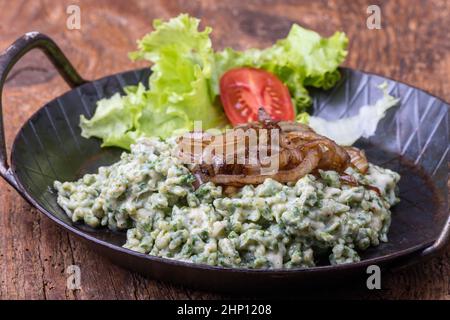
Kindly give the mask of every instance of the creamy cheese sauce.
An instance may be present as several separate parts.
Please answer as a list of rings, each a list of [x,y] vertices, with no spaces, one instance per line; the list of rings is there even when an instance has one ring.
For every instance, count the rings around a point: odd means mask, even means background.
[[[349,168],[346,172],[362,184],[358,187],[341,184],[338,172],[321,170],[317,176],[307,175],[295,183],[285,184],[269,179],[259,186],[245,186],[232,196],[224,196],[221,187],[208,183],[202,185],[195,191],[192,185],[194,178],[188,169],[172,153],[174,146],[173,140],[164,141],[154,138],[144,138],[131,147],[131,153],[123,153],[120,161],[108,167],[101,167],[96,174],[88,174],[76,182],[55,182],[54,186],[58,193],[58,203],[74,222],[81,221],[93,227],[104,226],[114,230],[127,230],[127,240],[123,247],[142,253],[179,260],[218,266],[255,268],[285,268],[314,266],[319,256],[328,255],[331,265],[359,261],[358,251],[387,241],[387,234],[391,220],[390,208],[399,201],[395,191],[400,177],[396,172],[370,164],[367,175],[362,175]],[[367,188],[361,185],[370,185],[379,188],[381,195]]]

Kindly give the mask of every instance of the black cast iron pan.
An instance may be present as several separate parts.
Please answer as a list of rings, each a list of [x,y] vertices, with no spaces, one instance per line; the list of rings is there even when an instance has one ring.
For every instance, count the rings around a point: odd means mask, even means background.
[[[361,254],[361,262],[336,266],[322,265],[308,269],[267,270],[236,269],[185,263],[138,253],[120,247],[125,241],[125,234],[102,229],[92,229],[84,225],[72,223],[56,202],[56,196],[51,187],[54,180],[64,181],[77,179],[86,172],[94,172],[99,166],[114,163],[122,151],[115,148],[101,148],[99,140],[81,138],[78,125],[80,114],[90,117],[94,112],[97,100],[121,92],[123,86],[143,82],[146,86],[150,70],[145,69],[121,73],[90,82],[83,80],[53,41],[43,34],[32,32],[21,37],[0,56],[0,96],[8,73],[16,62],[26,53],[35,48],[42,49],[72,89],[68,92],[44,105],[22,126],[14,141],[8,167],[5,144],[3,120],[0,121],[0,175],[12,186],[33,206],[57,224],[85,241],[90,247],[119,265],[157,279],[204,289],[222,291],[270,291],[279,288],[298,290],[299,285],[327,285],[339,280],[346,281],[352,276],[365,275],[367,266],[375,264],[385,269],[407,265],[436,254],[444,248],[449,238],[450,228],[448,202],[449,104],[421,90],[380,76],[342,68],[342,80],[330,91],[313,91],[314,113],[329,119],[338,118],[355,114],[362,105],[376,101],[382,93],[375,86],[386,80],[391,94],[401,97],[400,105],[390,110],[378,127],[376,134],[371,138],[358,140],[358,146],[365,149],[370,161],[397,171],[401,174],[400,191],[401,203],[394,207],[388,243],[369,249]]]

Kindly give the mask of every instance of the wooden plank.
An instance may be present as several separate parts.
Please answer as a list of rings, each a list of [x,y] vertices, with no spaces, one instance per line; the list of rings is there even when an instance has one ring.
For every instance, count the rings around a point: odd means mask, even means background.
[[[420,87],[450,102],[450,36],[448,30],[450,10],[447,0],[351,1],[269,1],[175,1],[171,0],[143,1],[11,1],[1,0],[0,7],[0,48],[5,48],[20,35],[30,30],[39,30],[54,38],[84,77],[92,79],[144,65],[130,62],[126,54],[135,49],[135,40],[150,30],[150,21],[155,18],[168,18],[184,11],[202,18],[203,24],[213,26],[213,45],[219,49],[228,46],[241,49],[266,46],[286,34],[294,21],[328,36],[337,30],[344,30],[350,38],[349,56],[345,64],[350,67],[378,73]],[[90,250],[82,243],[58,228],[26,203],[4,182],[0,181],[0,289],[0,299],[198,299],[227,298],[228,296],[191,290],[151,280],[119,268]],[[394,274],[383,275],[383,290],[374,292],[349,287],[317,292],[298,293],[298,297],[307,297],[387,299],[411,298],[418,299],[450,299],[450,248],[445,254],[414,267]],[[68,89],[42,54],[33,53],[28,55],[14,68],[5,90],[3,98],[7,128],[8,146],[22,123],[42,104]],[[366,9],[369,4],[379,4],[382,11],[382,30],[366,29]],[[67,30],[66,25],[66,9],[69,4],[79,4],[81,9],[81,30]],[[66,286],[67,277],[66,268],[73,263],[81,267],[81,290],[68,290]]]

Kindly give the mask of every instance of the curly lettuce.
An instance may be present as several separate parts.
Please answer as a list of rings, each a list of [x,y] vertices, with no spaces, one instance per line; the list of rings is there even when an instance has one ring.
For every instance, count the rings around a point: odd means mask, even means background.
[[[122,148],[129,149],[131,143],[142,136],[158,136],[164,138],[172,135],[178,130],[193,130],[193,121],[201,121],[204,129],[223,126],[227,121],[221,106],[214,102],[210,92],[210,81],[212,69],[214,65],[214,56],[209,35],[212,29],[208,28],[199,31],[199,20],[183,14],[166,22],[155,20],[153,24],[155,30],[138,41],[138,51],[130,53],[130,59],[135,60],[145,59],[153,63],[151,67],[152,73],[149,79],[149,90],[142,85],[126,88],[124,97],[117,94],[110,98],[99,100],[94,116],[88,120],[81,115],[80,126],[84,137],[97,137],[103,139],[103,146],[117,146]]]

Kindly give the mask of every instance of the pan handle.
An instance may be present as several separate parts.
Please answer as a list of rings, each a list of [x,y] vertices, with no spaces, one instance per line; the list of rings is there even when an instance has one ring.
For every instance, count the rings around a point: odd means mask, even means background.
[[[14,187],[17,189],[17,184],[11,171],[8,165],[5,139],[5,135],[2,111],[2,90],[9,72],[20,58],[33,49],[37,48],[43,51],[70,87],[76,87],[86,82],[77,72],[61,50],[51,38],[39,32],[29,32],[19,38],[8,48],[0,55],[0,175]]]

